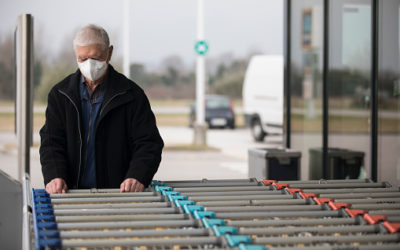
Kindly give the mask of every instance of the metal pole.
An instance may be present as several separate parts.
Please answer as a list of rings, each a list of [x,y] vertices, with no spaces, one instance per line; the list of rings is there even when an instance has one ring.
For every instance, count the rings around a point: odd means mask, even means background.
[[[140,228],[142,229],[148,227],[152,228],[153,227],[191,227],[196,225],[196,222],[193,220],[165,220],[161,221],[114,221],[92,222],[68,223],[60,223],[57,225],[59,230],[71,230],[94,229],[101,229],[106,228],[110,229],[123,228]],[[83,215],[79,217],[84,217]]]
[[[396,242],[400,239],[398,234],[372,234],[367,236],[365,235],[345,235],[338,237],[334,235],[330,236],[319,236],[319,235],[311,237],[308,236],[304,237],[295,236],[285,237],[260,237],[254,240],[254,244],[261,244],[266,245],[270,244],[273,245],[284,244],[288,245],[305,244],[311,245],[312,244],[317,244],[321,242],[328,242],[331,244],[339,244],[355,242],[362,246],[367,244],[364,243],[373,244],[371,243],[384,242],[386,243],[391,242]],[[380,249],[379,245],[375,245],[376,249]],[[335,247],[330,248],[335,250]]]
[[[105,231],[99,230],[77,231],[66,231],[60,232],[60,236],[62,239],[75,238],[80,238],[82,239],[116,237],[169,237],[178,235],[182,237],[183,236],[208,236],[209,232],[206,228],[176,229],[172,228],[172,229],[163,230],[155,229],[139,229],[131,231],[119,230],[111,230]],[[374,226],[359,226],[365,228],[372,227],[376,227]]]
[[[56,199],[52,199],[52,203],[55,204],[62,204],[82,203],[86,202],[95,203],[122,202],[146,202],[144,201],[151,202],[156,202],[163,201],[162,197],[155,196],[152,196],[148,197],[108,197],[88,198],[75,198],[71,199],[65,198]]]
[[[329,128],[329,97],[328,89],[329,79],[328,75],[329,67],[329,27],[329,0],[324,0],[324,18],[323,25],[324,29],[323,34],[323,82],[322,90],[323,94],[323,106],[322,104],[323,112],[322,145],[323,154],[322,155],[322,178],[326,179],[327,175],[326,170],[328,166],[328,148],[329,144],[328,142],[329,136],[328,138]]]
[[[204,55],[198,54],[196,64],[196,122],[194,126],[194,144],[199,145],[206,145],[206,135],[205,114],[205,60]],[[204,0],[198,0],[197,17],[197,40],[200,41],[204,40]]]
[[[200,124],[204,123],[205,116],[204,101],[204,92],[205,88],[204,86],[205,76],[204,78],[205,70],[205,64],[203,55],[198,55],[197,59],[196,78],[196,103],[197,107],[196,118],[197,123]],[[203,0],[198,0],[198,4],[197,25],[197,40],[200,41],[204,39],[204,4]]]
[[[374,182],[378,180],[378,76],[379,58],[378,54],[379,46],[379,36],[378,38],[379,31],[379,27],[378,23],[379,19],[379,4],[377,0],[372,0],[372,21],[371,26],[372,30],[371,45],[371,119],[371,158],[371,178]]]
[[[196,74],[196,83],[197,81],[196,88],[196,120],[197,124],[204,124],[205,116],[204,100],[205,84],[204,85],[205,79],[204,75],[205,73],[205,64],[204,57],[203,55],[199,55],[197,59]]]
[[[244,226],[259,227],[273,227],[278,226],[282,227],[291,226],[313,226],[318,225],[316,226],[330,225],[328,226],[339,225],[343,226],[346,225],[354,225],[358,222],[357,218],[308,218],[306,219],[299,219],[301,220],[293,219],[278,219],[280,220],[275,219],[271,220],[272,219],[262,220],[231,220],[227,222],[227,226],[246,227]]]
[[[18,177],[20,181],[22,180],[24,173],[30,173],[30,147],[32,144],[32,117],[33,95],[33,17],[29,14],[23,14],[18,18],[17,43],[17,53],[16,57],[17,63],[17,100],[16,104],[17,122],[18,157]]]
[[[21,249],[27,250],[31,249],[31,236],[30,238],[31,230],[30,222],[32,215],[31,216],[32,210],[32,201],[31,194],[30,179],[29,175],[26,173],[23,178],[22,184],[23,200],[23,206],[22,210],[23,214],[22,229],[23,227],[22,238],[22,244],[23,248]]]
[[[130,77],[130,17],[130,0],[124,0],[123,5],[123,37],[124,41],[123,46],[124,50],[123,59],[123,71],[124,75],[128,78]]]
[[[350,233],[379,233],[379,225],[357,225],[344,227],[342,224],[338,226],[328,226],[324,227],[318,226],[306,227],[308,226],[294,227],[262,228],[253,227],[251,228],[240,228],[239,231],[240,234],[249,235],[269,235],[267,236],[277,235],[278,236],[283,234],[288,235],[297,235],[301,234],[305,232],[318,232],[318,234],[334,234],[340,232],[341,234]]]
[[[146,222],[153,221],[158,221],[158,223],[162,221],[178,220],[182,221],[184,220],[188,220],[188,216],[184,214],[153,214],[139,215],[135,214],[133,215],[95,215],[83,216],[79,215],[63,216],[58,216],[56,220],[57,224],[65,223],[88,222],[121,222],[134,221],[139,222],[148,221]]]
[[[82,240],[63,240],[63,247],[68,248],[76,248],[80,247],[99,248],[114,247],[116,248],[120,246],[132,247],[153,246],[159,246],[160,248],[164,248],[164,246],[189,246],[191,248],[201,248],[198,246],[205,245],[207,246],[212,245],[216,245],[219,243],[219,239],[214,236],[197,236],[199,237],[183,238],[181,237],[177,238],[173,238],[159,239],[155,238],[141,239],[104,239]],[[173,247],[166,247],[171,248]]]
[[[285,68],[284,91],[284,97],[286,101],[285,104],[285,112],[286,110],[285,116],[286,120],[285,124],[286,130],[284,134],[285,138],[285,147],[290,148],[291,146],[291,79],[290,81],[291,73],[291,7],[292,3],[291,0],[287,0],[283,3],[285,4],[284,23],[285,23],[284,27],[285,31],[284,33],[285,37],[284,42],[285,40],[284,47]]]

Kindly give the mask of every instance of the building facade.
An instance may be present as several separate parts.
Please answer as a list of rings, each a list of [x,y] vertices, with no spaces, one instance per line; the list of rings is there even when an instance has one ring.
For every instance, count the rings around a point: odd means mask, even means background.
[[[339,171],[348,171],[347,175],[363,178],[370,178],[376,181],[387,180],[398,186],[400,182],[400,15],[400,0],[285,0],[285,126],[285,146],[302,151],[302,179],[331,178]],[[352,172],[351,167],[361,165],[361,171]],[[347,166],[347,169],[336,170],[343,164]]]

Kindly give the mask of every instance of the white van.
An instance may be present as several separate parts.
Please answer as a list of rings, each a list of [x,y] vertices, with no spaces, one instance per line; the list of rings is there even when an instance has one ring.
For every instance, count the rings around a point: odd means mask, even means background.
[[[268,134],[283,134],[283,110],[284,72],[284,63],[282,55],[258,55],[252,57],[248,66],[245,77],[243,88],[243,110],[244,112],[246,125],[250,126],[253,137],[257,141],[263,141],[265,136]]]

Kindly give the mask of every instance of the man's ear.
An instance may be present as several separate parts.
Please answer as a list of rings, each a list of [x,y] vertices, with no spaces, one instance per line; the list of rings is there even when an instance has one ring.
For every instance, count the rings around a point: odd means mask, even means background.
[[[112,44],[109,48],[108,59],[107,57],[107,62],[108,64],[111,59],[113,51],[113,47]]]

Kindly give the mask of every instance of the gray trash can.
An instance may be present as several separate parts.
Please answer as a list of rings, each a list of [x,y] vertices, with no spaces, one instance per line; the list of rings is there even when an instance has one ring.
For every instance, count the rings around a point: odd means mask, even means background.
[[[326,174],[326,179],[357,179],[364,164],[364,152],[340,148],[328,148],[327,157],[327,164],[325,172]],[[322,148],[309,148],[310,157],[310,161],[309,176],[310,180],[317,180],[323,178],[322,173]]]
[[[300,180],[300,164],[301,152],[289,149],[269,148],[254,148],[248,150],[248,163],[249,171],[248,173],[250,178],[266,179],[277,180]]]

